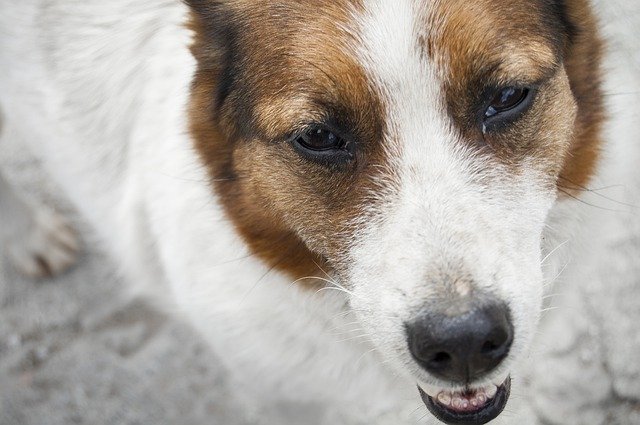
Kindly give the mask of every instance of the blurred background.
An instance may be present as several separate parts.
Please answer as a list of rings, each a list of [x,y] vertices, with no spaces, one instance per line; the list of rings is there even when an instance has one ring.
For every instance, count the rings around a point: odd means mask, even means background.
[[[228,388],[224,372],[218,367],[216,358],[189,326],[156,310],[143,301],[129,302],[122,297],[124,282],[119,278],[112,261],[100,252],[99,244],[64,200],[36,162],[13,140],[3,137],[0,152],[0,167],[21,192],[55,207],[71,220],[84,242],[79,264],[69,272],[54,279],[36,281],[23,277],[10,267],[4,257],[0,257],[0,425],[140,424],[149,425],[197,425],[212,424],[245,425],[245,413]]]

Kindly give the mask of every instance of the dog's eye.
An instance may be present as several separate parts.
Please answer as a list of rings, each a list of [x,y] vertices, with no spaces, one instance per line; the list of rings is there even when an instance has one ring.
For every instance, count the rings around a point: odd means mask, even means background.
[[[522,105],[529,96],[530,90],[526,88],[507,87],[496,93],[485,112],[485,117],[490,118],[495,116],[515,109],[519,106]]]
[[[323,126],[314,126],[299,133],[292,137],[291,141],[297,152],[307,159],[326,164],[343,164],[349,162],[354,156],[353,147],[353,143],[350,143],[336,132]]]
[[[341,148],[344,144],[344,140],[340,137],[331,131],[323,128],[315,128],[308,130],[297,136],[296,141],[298,144],[306,149],[314,151],[326,151]]]

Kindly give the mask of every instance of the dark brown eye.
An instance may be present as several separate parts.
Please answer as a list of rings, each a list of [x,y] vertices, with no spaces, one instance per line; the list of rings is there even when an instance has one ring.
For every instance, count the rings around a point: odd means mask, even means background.
[[[507,87],[498,92],[490,103],[485,112],[485,117],[488,118],[495,116],[501,113],[509,111],[515,108],[524,102],[527,98],[531,90],[525,88]]]
[[[323,125],[311,125],[311,127],[295,135],[289,140],[295,149],[303,158],[326,165],[343,165],[349,163],[355,159],[355,143],[345,138],[335,131]]]
[[[303,147],[309,150],[316,151],[325,151],[343,148],[345,144],[343,139],[331,131],[323,128],[313,128],[297,136],[296,142]]]

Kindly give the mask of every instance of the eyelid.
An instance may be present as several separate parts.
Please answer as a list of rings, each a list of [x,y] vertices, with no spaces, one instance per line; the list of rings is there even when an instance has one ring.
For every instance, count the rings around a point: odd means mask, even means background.
[[[310,131],[320,129],[332,132],[333,133],[342,139],[350,143],[355,139],[351,132],[343,131],[343,127],[330,118],[325,120],[299,123],[282,139],[289,140],[293,139],[301,134]]]

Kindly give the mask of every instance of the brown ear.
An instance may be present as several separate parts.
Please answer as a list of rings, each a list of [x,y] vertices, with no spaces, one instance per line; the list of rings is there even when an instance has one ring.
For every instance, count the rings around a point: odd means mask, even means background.
[[[208,85],[214,91],[210,95],[211,103],[207,109],[211,112],[220,109],[235,84],[237,71],[236,69],[239,59],[237,52],[237,40],[234,22],[235,20],[230,10],[226,5],[228,1],[212,0],[185,0],[185,2],[192,10],[189,26],[193,31],[194,35],[191,51],[198,63],[197,77],[207,74]]]
[[[201,13],[207,13],[227,2],[224,0],[183,0],[185,4],[187,4],[193,11]]]
[[[603,43],[600,37],[598,23],[587,0],[558,0],[558,4],[563,13],[569,36],[565,51],[564,65],[569,78],[572,91],[578,107],[578,112],[575,124],[573,143],[560,178],[559,185],[566,189],[580,190],[587,186],[599,160],[602,140],[601,135],[602,124],[605,118],[603,113],[604,107],[601,83],[601,59],[603,51]]]

